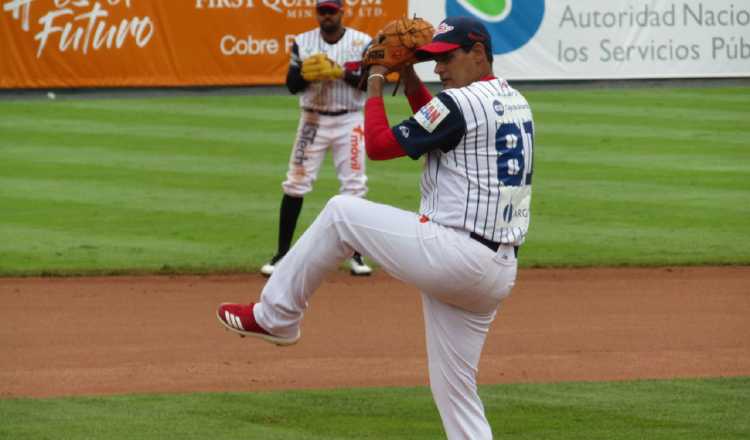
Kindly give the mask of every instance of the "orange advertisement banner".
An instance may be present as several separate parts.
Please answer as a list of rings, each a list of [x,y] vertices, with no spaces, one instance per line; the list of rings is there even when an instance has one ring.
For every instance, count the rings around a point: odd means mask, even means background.
[[[315,17],[315,0],[0,0],[0,88],[128,87],[133,86],[183,86],[281,84],[285,79],[293,37],[297,34],[318,27]],[[388,22],[407,14],[408,0],[345,0],[344,25],[373,35]]]

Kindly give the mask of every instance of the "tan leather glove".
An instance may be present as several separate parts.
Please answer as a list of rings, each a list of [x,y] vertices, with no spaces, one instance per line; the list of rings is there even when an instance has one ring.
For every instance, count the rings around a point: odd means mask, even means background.
[[[403,18],[389,22],[376,36],[364,55],[363,62],[366,68],[372,65],[381,65],[387,67],[390,72],[398,71],[404,67],[414,64],[417,60],[415,54],[417,48],[430,42],[434,33],[434,29],[430,23],[423,19],[415,17],[416,18]]]

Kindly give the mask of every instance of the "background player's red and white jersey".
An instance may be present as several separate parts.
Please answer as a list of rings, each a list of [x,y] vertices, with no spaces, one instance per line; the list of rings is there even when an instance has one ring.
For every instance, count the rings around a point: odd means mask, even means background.
[[[345,68],[350,68],[356,65],[358,70],[365,49],[371,41],[371,36],[351,28],[346,28],[345,32],[339,41],[334,44],[329,44],[323,39],[320,29],[316,28],[298,35],[294,38],[299,53],[293,53],[291,59],[291,65],[300,67],[306,58],[318,53],[324,53],[329,58]],[[333,112],[344,111],[357,112],[362,110],[366,97],[365,93],[353,87],[342,80],[313,82],[300,97],[300,107],[327,112]]]
[[[457,146],[447,153],[437,149],[428,153],[421,181],[421,213],[440,224],[471,231],[491,241],[518,246],[522,244],[527,234],[530,218],[531,185],[533,165],[534,124],[529,104],[523,96],[500,78],[486,81],[479,81],[465,87],[443,91],[460,107],[466,124],[466,132]],[[432,102],[421,109],[416,117],[435,118],[435,113],[431,114],[429,105],[442,105],[434,98]],[[444,109],[436,109],[438,117]]]

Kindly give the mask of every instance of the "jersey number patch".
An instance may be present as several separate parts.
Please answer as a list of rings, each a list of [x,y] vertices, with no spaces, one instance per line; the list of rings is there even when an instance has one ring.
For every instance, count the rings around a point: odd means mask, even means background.
[[[533,126],[532,122],[528,121],[523,123],[524,132],[522,132],[520,127],[514,123],[509,123],[501,124],[496,133],[496,139],[495,146],[498,153],[497,163],[498,171],[498,179],[502,186],[518,186],[531,184],[532,168],[526,173],[527,160],[524,153],[527,141],[528,142],[529,151],[533,152]],[[533,161],[529,160],[529,165]]]

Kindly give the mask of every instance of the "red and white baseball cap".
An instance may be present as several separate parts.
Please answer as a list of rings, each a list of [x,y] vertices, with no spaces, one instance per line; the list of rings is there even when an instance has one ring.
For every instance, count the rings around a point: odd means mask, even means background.
[[[417,58],[421,60],[428,60],[437,55],[449,52],[462,47],[469,47],[478,42],[483,43],[489,54],[491,51],[491,38],[484,24],[472,17],[455,16],[453,17],[448,17],[440,23],[436,30],[431,42],[418,48],[416,52]]]

